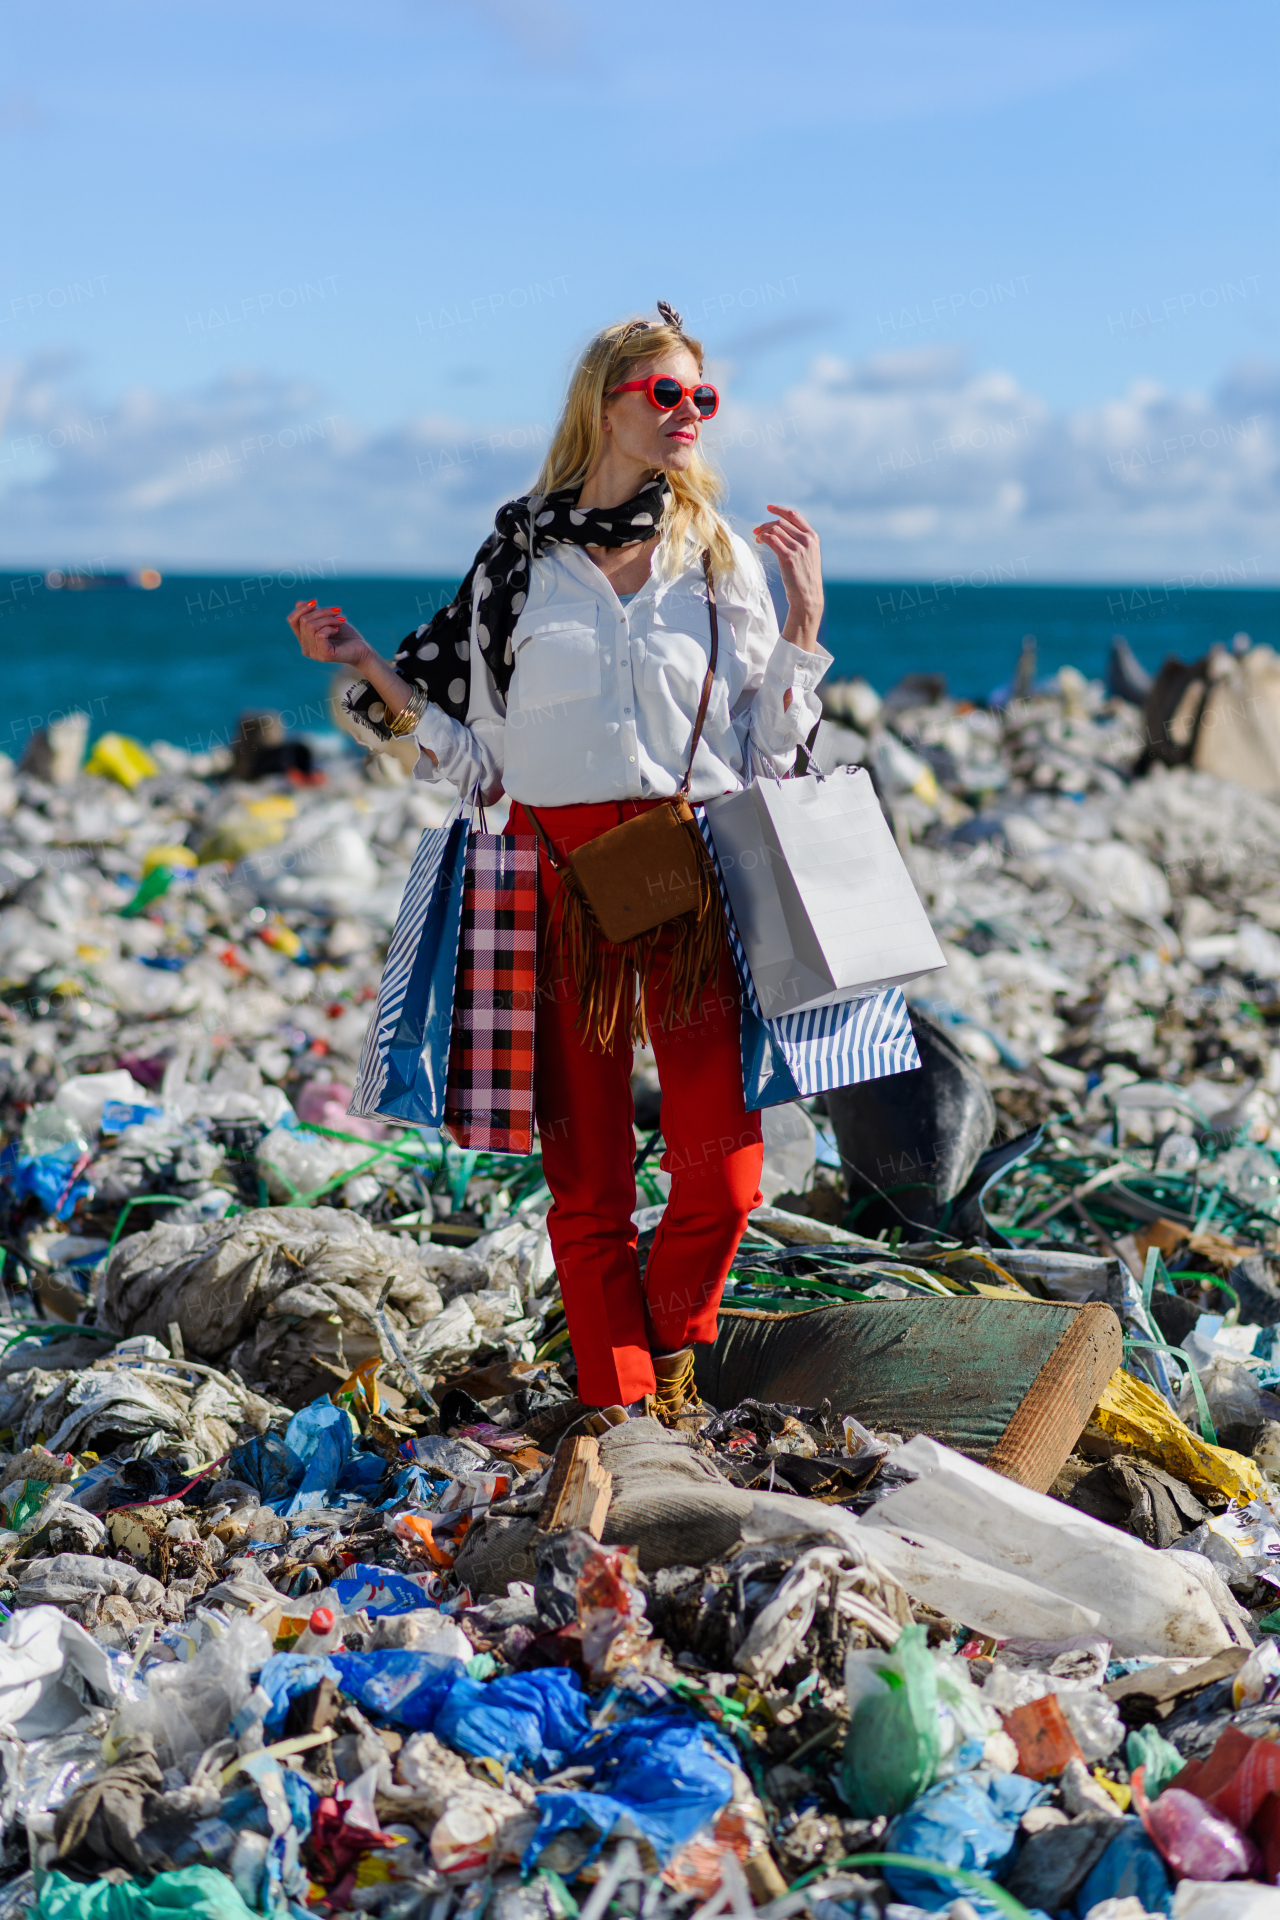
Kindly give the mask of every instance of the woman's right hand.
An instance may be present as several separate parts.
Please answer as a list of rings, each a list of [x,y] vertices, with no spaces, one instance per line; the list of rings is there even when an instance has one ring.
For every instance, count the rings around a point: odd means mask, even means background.
[[[329,664],[341,663],[357,668],[363,665],[371,650],[368,644],[337,607],[318,609],[316,601],[297,602],[287,619],[305,657]]]

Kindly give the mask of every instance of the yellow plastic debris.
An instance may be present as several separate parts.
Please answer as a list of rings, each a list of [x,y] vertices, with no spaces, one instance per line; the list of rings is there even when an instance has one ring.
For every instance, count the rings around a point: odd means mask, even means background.
[[[198,858],[201,865],[216,861],[239,861],[249,854],[278,843],[284,838],[285,829],[283,820],[270,818],[255,818],[242,813],[232,816],[219,825],[200,846]]]
[[[1248,1501],[1262,1496],[1266,1488],[1256,1463],[1230,1449],[1209,1445],[1183,1423],[1154,1388],[1121,1369],[1111,1377],[1092,1419],[1108,1436],[1195,1489]]]
[[[267,944],[290,959],[295,958],[302,950],[302,941],[293,929],[282,922],[274,922],[260,930],[260,937]]]
[[[180,844],[165,844],[150,848],[142,860],[142,877],[146,876],[159,867],[164,866],[172,868],[196,868],[197,856],[191,848]]]
[[[83,770],[89,774],[112,778],[129,790],[134,789],[142,780],[156,776],[160,770],[153,758],[137,740],[109,731],[97,740]]]
[[[297,806],[293,798],[287,795],[269,795],[246,803],[244,811],[255,819],[284,821],[295,818],[297,814]]]
[[[1115,1801],[1122,1812],[1128,1812],[1132,1798],[1132,1791],[1130,1787],[1115,1780],[1108,1776],[1101,1767],[1094,1767],[1093,1776],[1096,1781]]]

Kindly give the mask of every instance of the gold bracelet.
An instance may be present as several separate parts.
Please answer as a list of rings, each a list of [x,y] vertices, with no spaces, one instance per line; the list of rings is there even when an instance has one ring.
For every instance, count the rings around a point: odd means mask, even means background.
[[[415,687],[400,713],[388,722],[390,733],[397,738],[412,733],[416,728],[429,702],[429,697],[425,691],[419,687]]]

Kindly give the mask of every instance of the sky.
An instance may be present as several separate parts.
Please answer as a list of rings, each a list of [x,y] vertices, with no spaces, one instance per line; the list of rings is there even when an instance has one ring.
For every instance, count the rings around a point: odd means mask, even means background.
[[[812,519],[832,578],[920,579],[1016,565],[1020,579],[1274,582],[1279,576],[1280,357],[1274,7],[1259,0],[1034,0],[791,0],[689,0],[680,9],[623,11],[567,0],[45,0],[0,14],[0,567],[148,566],[195,571],[335,563],[342,572],[460,575],[502,500],[528,488],[580,349],[597,326],[669,299],[702,340],[724,403],[706,435],[740,528],[781,499]]]

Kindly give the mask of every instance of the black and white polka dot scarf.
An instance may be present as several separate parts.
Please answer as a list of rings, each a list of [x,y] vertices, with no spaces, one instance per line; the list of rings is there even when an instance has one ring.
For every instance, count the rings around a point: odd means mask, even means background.
[[[466,721],[470,694],[470,645],[473,599],[479,598],[478,641],[499,692],[505,697],[513,672],[512,632],[527,599],[531,518],[534,557],[555,543],[615,548],[651,539],[659,526],[667,495],[666,481],[660,474],[645,484],[633,499],[615,508],[578,509],[579,488],[551,493],[532,507],[530,495],[507,503],[497,512],[494,532],[486,539],[453,601],[402,641],[393,663],[402,678],[424,688],[433,703],[458,720]],[[391,738],[382,701],[367,681],[351,687],[344,701],[348,712],[379,738]]]

